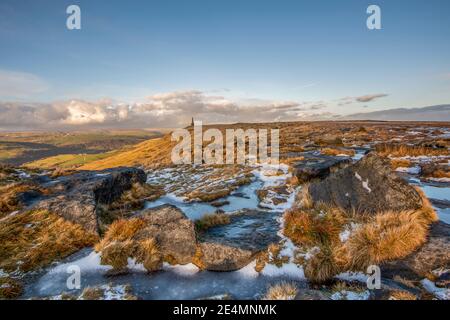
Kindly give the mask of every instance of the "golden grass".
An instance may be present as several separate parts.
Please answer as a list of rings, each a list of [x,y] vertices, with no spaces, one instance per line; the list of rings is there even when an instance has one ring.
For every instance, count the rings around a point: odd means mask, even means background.
[[[335,248],[330,245],[321,245],[318,252],[314,254],[311,258],[306,261],[306,265],[304,269],[305,275],[310,282],[315,283],[322,283],[327,281],[340,272],[340,269],[338,265],[335,260]]]
[[[155,271],[160,269],[162,265],[162,256],[156,241],[153,237],[148,239],[145,239],[138,242],[137,247],[137,251],[135,254],[137,264],[138,263],[142,263],[146,270],[151,271]]]
[[[97,239],[97,236],[84,230],[80,225],[67,221],[55,214],[45,211],[40,210],[20,213],[16,215],[7,217],[6,219],[0,222],[0,268],[9,271],[14,271],[17,267],[22,271],[28,271],[43,267],[56,260],[61,259],[87,246],[94,244]]]
[[[442,165],[428,164],[423,164],[425,165],[421,165],[421,176],[427,177],[440,178],[450,178],[450,170],[447,164]],[[448,161],[447,159],[446,162]]]
[[[343,155],[351,156],[355,155],[355,151],[350,149],[342,149],[328,148],[325,148],[321,149],[321,154],[326,155],[332,156]]]
[[[427,209],[423,210],[395,212],[386,212],[378,214],[371,218],[368,222],[357,229],[345,243],[341,249],[341,254],[344,254],[345,267],[357,270],[363,270],[370,265],[405,257],[423,244],[426,240],[429,226],[432,221],[430,218],[431,214]]]
[[[19,194],[25,192],[30,191],[34,191],[39,192],[43,194],[48,194],[49,191],[38,186],[33,184],[27,183],[14,183],[0,187],[0,218],[8,213],[22,209],[22,206],[19,200]]]
[[[22,295],[23,289],[23,285],[18,281],[12,278],[8,277],[0,277],[0,299],[13,299],[18,297]]]
[[[162,166],[168,166],[172,165],[171,156],[172,149],[176,144],[176,142],[171,142],[171,135],[165,135],[164,137],[145,141],[127,150],[113,155],[104,159],[92,162],[78,168],[81,170],[100,170],[114,167],[125,166],[134,166],[141,165],[148,168]]]
[[[296,244],[300,245],[327,244],[338,241],[340,232],[345,220],[343,214],[339,209],[330,207],[321,204],[311,209],[294,208],[288,211],[284,217],[285,221],[283,233],[291,239]]]
[[[298,290],[297,286],[293,283],[283,281],[270,287],[269,288],[263,299],[264,300],[293,300],[297,294]]]
[[[134,218],[127,220],[121,219],[114,222],[110,225],[103,239],[95,245],[95,250],[101,253],[101,264],[112,266],[115,271],[121,271],[127,268],[128,262],[128,258],[135,258],[138,263],[142,263],[148,271],[155,271],[160,269],[162,265],[162,257],[155,238],[143,238],[139,235],[139,231],[143,230],[146,224],[143,218]]]
[[[409,167],[413,166],[412,162],[408,160],[404,159],[392,159],[391,162],[391,168],[394,170],[400,167],[406,168]]]
[[[382,156],[402,157],[409,156],[430,156],[445,155],[449,155],[450,153],[447,149],[437,149],[429,147],[419,146],[413,146],[402,144],[378,144],[375,149],[378,154]]]
[[[267,250],[264,251],[259,254],[256,259],[255,271],[261,272],[267,264],[271,264],[281,268],[283,264],[288,263],[290,257],[281,255],[282,245],[273,243],[268,246]]]
[[[396,290],[391,293],[390,294],[389,300],[417,300],[417,296],[409,292],[400,290]]]
[[[97,252],[103,250],[103,248],[114,242],[120,242],[133,239],[137,232],[143,229],[146,224],[143,218],[133,218],[128,220],[124,219],[120,219],[115,221],[109,226],[107,231],[101,241],[94,247]]]
[[[224,213],[214,213],[212,214],[207,214],[205,215],[201,218],[195,221],[195,227],[197,231],[202,232],[207,230],[215,226],[224,225],[229,224],[231,220],[229,215]]]
[[[284,226],[283,233],[301,248],[320,248],[308,259],[297,259],[296,263],[303,263],[306,277],[312,282],[317,283],[325,282],[340,272],[348,270],[362,271],[366,270],[367,266],[405,257],[418,248],[425,242],[430,224],[438,219],[436,213],[432,208],[429,201],[420,189],[416,188],[422,198],[422,208],[416,210],[396,212],[381,212],[375,215],[365,215],[359,216],[352,212],[343,212],[335,208],[320,203],[315,204],[308,200],[307,188],[304,188],[303,193],[298,198],[300,205],[286,212],[284,216]],[[349,222],[358,222],[358,227],[353,231],[345,242],[341,242],[339,236]]]

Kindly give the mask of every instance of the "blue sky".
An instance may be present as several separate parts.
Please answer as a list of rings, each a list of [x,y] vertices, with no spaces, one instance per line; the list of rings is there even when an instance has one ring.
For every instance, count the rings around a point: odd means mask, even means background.
[[[373,1],[355,0],[333,1],[196,0],[132,1],[1,0],[0,5],[0,101],[50,102],[56,100],[81,99],[91,101],[105,98],[131,103],[156,94],[180,91],[197,90],[208,96],[220,96],[233,101],[287,101],[328,103],[326,110],[338,114],[402,107],[417,107],[450,102],[450,1],[443,0],[419,1]],[[66,7],[72,3],[81,6],[82,30],[66,30]],[[380,5],[382,15],[382,30],[367,30],[366,25],[366,8],[371,4]],[[342,98],[385,93],[387,96],[369,101],[340,106],[332,102]],[[10,88],[15,80],[19,88]]]

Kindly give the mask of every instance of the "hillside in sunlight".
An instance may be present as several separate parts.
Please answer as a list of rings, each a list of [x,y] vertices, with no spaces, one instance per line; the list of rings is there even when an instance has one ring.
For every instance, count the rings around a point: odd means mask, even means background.
[[[143,166],[148,168],[153,167],[171,165],[171,151],[176,143],[171,141],[171,135],[166,135],[161,138],[153,139],[145,141],[123,152],[115,153],[109,157],[91,162],[78,168],[81,170],[98,170],[115,167],[124,166]]]

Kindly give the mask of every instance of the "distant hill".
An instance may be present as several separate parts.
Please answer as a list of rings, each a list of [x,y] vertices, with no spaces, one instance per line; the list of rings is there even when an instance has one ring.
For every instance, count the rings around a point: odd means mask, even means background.
[[[401,108],[379,111],[363,113],[359,113],[341,117],[338,119],[347,120],[372,120],[405,121],[450,121],[450,105],[439,105],[420,108]]]

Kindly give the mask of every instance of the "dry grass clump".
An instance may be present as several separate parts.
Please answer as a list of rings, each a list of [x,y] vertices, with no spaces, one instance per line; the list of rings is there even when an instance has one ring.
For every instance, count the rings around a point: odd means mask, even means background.
[[[0,187],[0,218],[8,213],[22,209],[22,205],[20,202],[19,196],[21,193],[34,191],[43,194],[47,194],[49,191],[42,188],[33,184],[25,183],[14,183]]]
[[[52,172],[50,176],[53,178],[57,178],[63,176],[67,176],[72,174],[75,173],[75,170],[68,169],[59,167],[52,171]]]
[[[315,254],[310,258],[306,261],[306,265],[304,269],[305,275],[310,282],[315,283],[322,283],[327,281],[337,274],[341,271],[340,267],[336,261],[335,255],[336,245],[321,245]]]
[[[421,169],[421,176],[425,177],[442,178],[450,178],[450,170],[448,165],[438,165],[430,163],[426,164],[422,164],[420,165]]]
[[[409,292],[400,290],[397,290],[390,293],[389,300],[417,300],[417,296]]]
[[[328,148],[325,148],[321,149],[321,154],[326,155],[333,156],[342,155],[353,156],[355,155],[355,151],[350,149],[344,149]]]
[[[207,214],[205,215],[201,218],[195,221],[195,227],[197,231],[202,232],[207,230],[215,226],[229,224],[231,220],[229,215],[224,213],[215,213],[211,214]]]
[[[282,265],[289,262],[289,257],[281,255],[282,245],[273,243],[268,246],[267,250],[260,253],[257,257],[256,262],[255,271],[260,272],[263,270],[266,264],[272,264],[281,269]]]
[[[141,209],[143,206],[145,201],[151,201],[155,200],[165,194],[164,190],[161,186],[146,184],[137,183],[133,183],[132,187],[128,190],[124,192],[120,198],[108,206],[108,210],[120,210],[124,211]]]
[[[121,219],[112,223],[105,234],[104,238],[99,243],[95,245],[95,250],[101,253],[101,264],[112,266],[115,271],[120,271],[125,270],[128,264],[128,258],[135,258],[137,263],[142,263],[148,271],[152,271],[159,270],[162,265],[162,256],[158,246],[156,240],[152,238],[144,238],[140,237],[139,233],[146,225],[145,221],[141,218],[134,218],[127,220]]]
[[[270,286],[266,294],[263,299],[264,300],[293,300],[296,296],[298,292],[298,288],[297,287],[294,283],[287,282],[283,282]]]
[[[320,204],[310,209],[295,208],[285,213],[285,223],[283,233],[291,239],[294,243],[303,245],[306,244],[312,245],[317,244],[328,244],[339,240],[339,234],[345,222],[345,218],[339,209],[330,207],[322,204]]]
[[[378,154],[382,156],[402,157],[409,156],[432,156],[445,155],[449,155],[449,151],[447,149],[426,147],[422,146],[414,146],[402,144],[378,144],[375,149]]]
[[[9,271],[13,271],[18,268],[22,271],[28,271],[45,266],[55,260],[61,259],[85,247],[92,245],[97,240],[97,236],[84,230],[80,225],[67,221],[55,214],[42,210],[19,213],[13,216],[9,216],[0,222],[0,268]]]
[[[427,209],[413,211],[389,212],[380,213],[369,219],[369,221],[356,230],[343,246],[341,252],[345,257],[345,267],[361,271],[371,264],[378,264],[385,261],[393,260],[405,257],[419,247],[426,241],[429,225],[433,220],[431,219],[432,213]]]
[[[410,161],[405,159],[392,159],[391,162],[391,168],[394,170],[400,167],[405,168],[412,167],[413,165],[414,164]]]
[[[22,284],[18,281],[12,278],[8,277],[0,277],[0,299],[13,299],[19,297],[21,294],[22,296],[23,288]]]
[[[428,200],[420,189],[416,189],[422,197],[422,208],[417,210],[396,212],[381,212],[372,216],[358,216],[351,212],[343,212],[335,208],[320,203],[315,204],[308,200],[307,189],[298,199],[302,205],[292,209],[284,214],[285,223],[283,233],[297,245],[302,247],[307,253],[308,249],[316,248],[309,257],[296,260],[304,265],[305,275],[311,282],[320,283],[325,282],[340,272],[347,270],[361,271],[366,270],[367,266],[405,257],[423,244],[426,240],[430,224],[438,219]],[[352,231],[348,239],[342,243],[339,236],[349,222],[358,222],[358,227]]]

